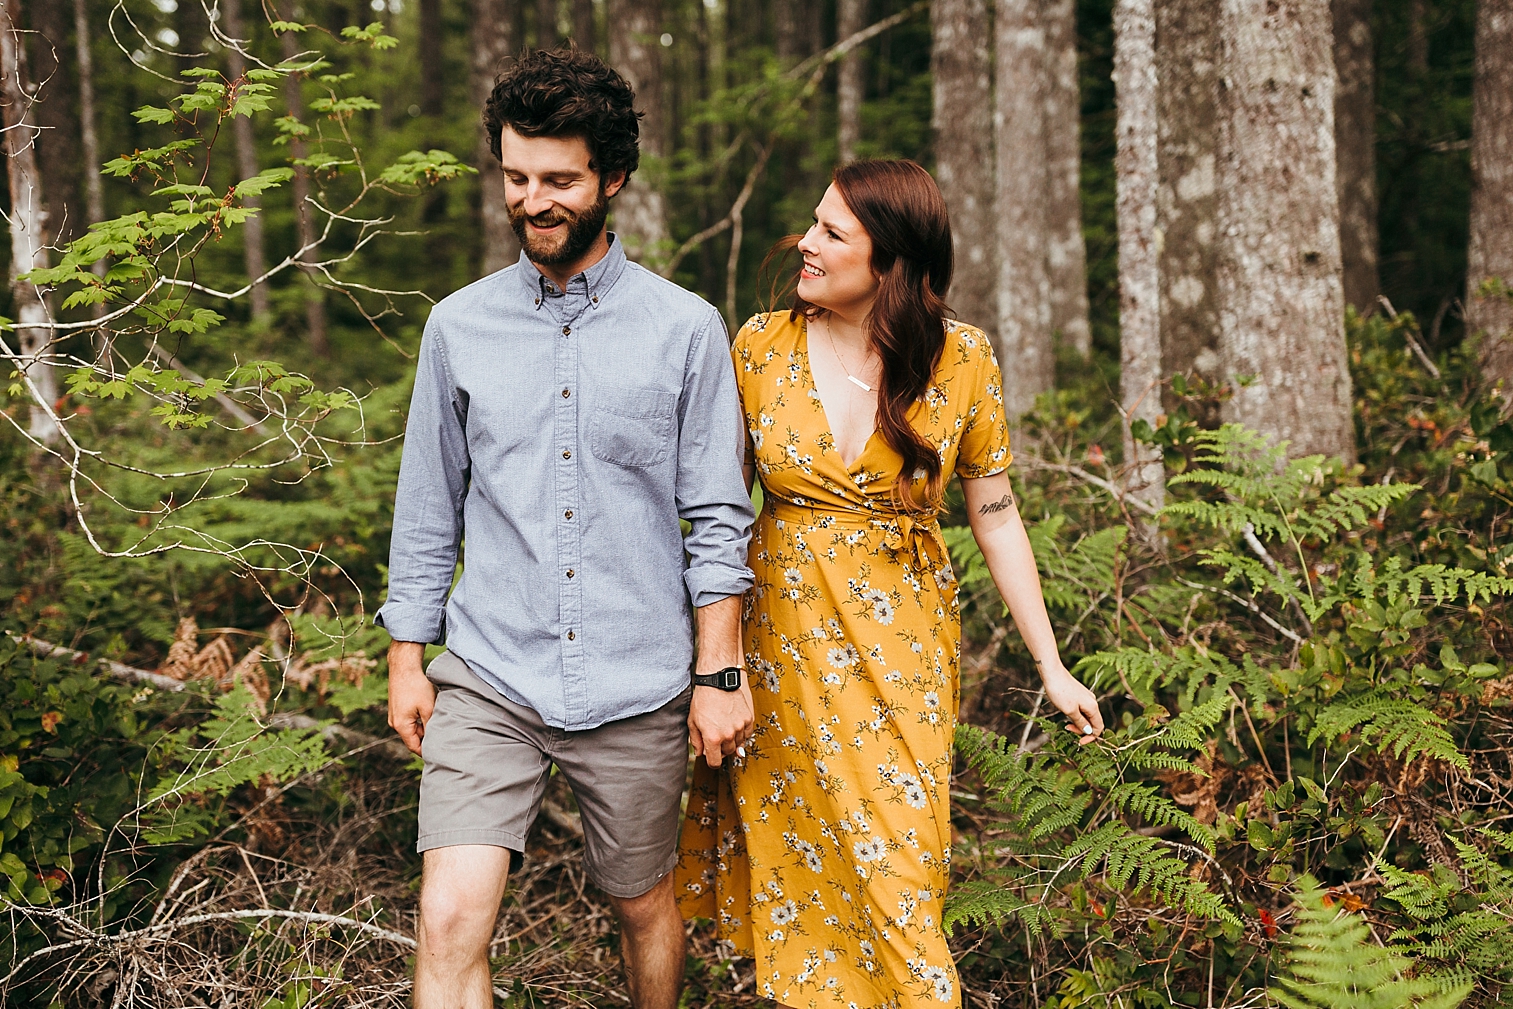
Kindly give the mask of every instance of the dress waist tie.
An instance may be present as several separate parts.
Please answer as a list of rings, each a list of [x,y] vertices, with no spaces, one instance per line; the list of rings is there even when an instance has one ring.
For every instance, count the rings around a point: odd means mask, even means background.
[[[833,526],[881,532],[883,546],[919,572],[948,567],[948,552],[937,517],[904,512],[882,511],[865,511],[808,503],[798,503],[769,494],[765,499],[775,519],[814,526],[819,518],[830,518]]]

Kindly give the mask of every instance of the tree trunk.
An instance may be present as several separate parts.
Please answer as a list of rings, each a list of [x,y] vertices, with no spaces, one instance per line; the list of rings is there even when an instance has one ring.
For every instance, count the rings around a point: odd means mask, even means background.
[[[312,264],[317,258],[317,250],[313,247],[317,237],[310,198],[310,180],[308,168],[295,163],[292,192],[295,203],[298,240],[302,251],[298,257],[302,264]],[[328,356],[329,348],[323,290],[318,284],[319,271],[311,265],[301,265],[310,283],[305,289],[307,336],[312,351],[320,357]],[[284,89],[288,115],[299,121],[303,116],[301,74],[291,74],[285,77]],[[285,60],[294,60],[299,54],[299,45],[294,32],[283,32],[281,40]],[[301,137],[293,136],[290,143],[290,157],[296,162],[308,156],[305,145]]]
[[[1047,176],[1044,118],[1045,102],[1045,35],[1040,16],[1040,0],[996,0],[996,78],[995,119],[997,175],[995,216],[997,225],[998,283],[998,354],[1003,371],[1005,407],[1009,417],[1015,420],[1033,407],[1035,396],[1054,387],[1054,360],[1046,259],[1048,240],[1045,199]]]
[[[995,343],[998,331],[993,200],[993,107],[990,23],[986,0],[933,0],[931,8],[934,148],[937,180],[950,212],[955,259],[954,280],[948,297],[958,319],[983,329]]]
[[[592,0],[572,0],[572,10],[574,33],[573,40],[580,49],[589,52],[596,52],[596,37],[594,4]]]
[[[664,199],[657,185],[660,175],[660,161],[666,150],[664,132],[665,127],[660,56],[661,8],[659,0],[611,0],[609,24],[610,63],[626,78],[635,91],[637,105],[644,114],[640,126],[641,170],[614,199],[615,234],[623,242],[626,254],[643,265],[652,266],[664,255],[668,237]]]
[[[1335,81],[1328,0],[1221,0],[1220,25],[1226,82],[1220,138],[1219,181],[1220,253],[1218,263],[1221,359],[1225,376],[1238,380],[1225,417],[1289,443],[1292,456],[1320,453],[1353,461],[1355,452],[1350,381],[1343,330],[1343,309],[1333,119]]]
[[[517,262],[520,250],[517,240],[509,223],[504,181],[499,162],[493,155],[481,126],[482,111],[492,91],[497,76],[506,61],[514,57],[517,43],[511,0],[472,0],[470,93],[479,123],[474,165],[478,170],[482,232],[481,275],[491,274]]]
[[[1158,244],[1163,377],[1178,374],[1217,383],[1222,378],[1218,353],[1216,144],[1218,135],[1219,55],[1218,25],[1210,0],[1156,0],[1156,29],[1158,156],[1157,229],[1163,240]]]
[[[32,99],[26,69],[20,22],[22,18],[21,0],[6,0],[0,7],[0,93],[3,97],[3,140],[8,172],[11,248],[10,285],[18,327],[47,323],[48,314],[36,285],[21,279],[22,273],[49,266],[46,248],[46,207],[36,155],[36,140],[41,131],[30,119]],[[22,327],[16,331],[22,359],[10,363],[24,373],[35,390],[34,397],[51,407],[58,397],[57,381],[50,359],[50,330]],[[60,434],[51,414],[35,401],[30,408],[29,434],[46,445],[55,442]],[[0,333],[10,352],[9,338]]]
[[[444,114],[444,93],[445,71],[442,49],[443,41],[443,30],[441,12],[441,0],[419,0],[418,6],[419,38],[418,53],[421,73],[420,104],[422,115],[434,121]]]
[[[820,46],[820,16],[823,5],[805,0],[779,0],[774,4],[775,24],[775,53],[784,65],[790,65],[815,53]],[[865,18],[865,1],[863,3],[863,18]],[[847,37],[838,31],[838,38]],[[842,13],[838,6],[837,17]]]
[[[95,106],[93,66],[91,44],[92,37],[87,16],[87,0],[73,0],[74,8],[76,58],[79,84],[80,116],[81,172],[84,179],[86,224],[96,224],[106,219]],[[112,343],[108,328],[103,326],[96,330],[96,358],[113,373]],[[108,271],[108,259],[103,257],[92,264],[91,271],[102,280]],[[105,304],[91,306],[91,313],[96,319],[106,314]]]
[[[250,293],[251,316],[255,323],[265,323],[270,314],[269,296],[266,284],[256,282],[267,272],[261,198],[255,195],[244,198],[243,204],[258,211],[243,224],[243,241],[245,268],[253,286]],[[238,40],[226,47],[229,71],[233,80],[240,80],[247,71],[246,59],[238,46],[248,39],[241,19],[240,0],[220,0],[225,31],[230,40]],[[251,117],[235,116],[232,122],[238,173],[243,180],[258,174],[257,152]],[[85,0],[74,0],[82,10]]]
[[[1047,268],[1050,297],[1050,325],[1063,344],[1086,358],[1091,349],[1085,251],[1080,204],[1080,101],[1075,0],[1042,0],[1041,7],[1046,36],[1047,58],[1045,117],[1047,176],[1046,208],[1048,233]]]
[[[557,20],[558,20],[558,0],[535,0],[536,43],[538,48],[547,49],[555,47],[559,40]]]
[[[1129,494],[1156,508],[1164,504],[1164,471],[1160,449],[1134,440],[1130,425],[1142,419],[1154,427],[1161,409],[1160,266],[1157,233],[1158,162],[1156,32],[1154,0],[1117,0],[1114,7],[1114,74],[1117,108],[1116,190],[1120,292],[1121,402],[1124,415],[1124,456]]]
[[[1471,164],[1472,180],[1468,266],[1467,331],[1482,334],[1482,351],[1488,382],[1502,380],[1505,407],[1513,410],[1513,0],[1480,0],[1476,28]]]
[[[857,144],[860,140],[863,91],[861,52],[854,49],[838,62],[837,85],[838,162],[843,165],[855,159]],[[842,41],[865,28],[866,0],[837,0],[837,40]]]
[[[1345,302],[1366,315],[1374,309],[1379,291],[1378,270],[1378,236],[1375,147],[1375,64],[1371,22],[1373,0],[1332,0],[1334,59],[1338,80],[1334,109],[1338,199],[1340,207],[1340,234]]]
[[[80,155],[76,143],[79,127],[75,114],[76,102],[74,74],[64,57],[69,29],[66,6],[55,1],[33,3],[27,12],[33,34],[29,35],[29,78],[35,90],[31,119],[41,131],[36,142],[39,167],[46,181],[47,237],[49,246],[63,246],[84,231],[82,190],[79,168]]]

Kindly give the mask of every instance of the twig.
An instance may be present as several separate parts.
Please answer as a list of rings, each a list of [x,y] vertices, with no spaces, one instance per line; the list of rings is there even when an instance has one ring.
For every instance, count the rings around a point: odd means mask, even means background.
[[[1273,575],[1281,577],[1278,565],[1256,535],[1254,525],[1247,521],[1242,530],[1242,536],[1247,546],[1262,562]],[[1303,628],[1306,635],[1311,636],[1315,633],[1312,624],[1295,597],[1287,596],[1290,606]]]
[[[269,435],[265,426],[224,393],[217,392],[213,394],[218,404],[230,415],[245,426],[262,435]],[[205,379],[184,365],[173,355],[153,342],[148,348],[151,354],[185,377],[201,385],[205,385]]]
[[[1024,468],[1046,470],[1068,474],[1078,478],[1108,492],[1120,505],[1128,505],[1149,516],[1156,516],[1160,509],[1137,497],[1129,494],[1111,482],[1076,466],[1065,464],[1050,463],[1029,453],[1016,454],[1016,459]]]
[[[1246,599],[1224,588],[1204,585],[1178,577],[1177,581],[1189,587],[1219,594],[1247,608],[1275,630],[1299,645],[1305,641],[1295,632],[1281,624],[1264,611],[1252,600]]]
[[[1434,379],[1441,380],[1442,374],[1407,327],[1403,327],[1402,332],[1408,346]],[[1384,295],[1378,295],[1378,301],[1383,307],[1392,321],[1397,321],[1398,315],[1388,298]]]

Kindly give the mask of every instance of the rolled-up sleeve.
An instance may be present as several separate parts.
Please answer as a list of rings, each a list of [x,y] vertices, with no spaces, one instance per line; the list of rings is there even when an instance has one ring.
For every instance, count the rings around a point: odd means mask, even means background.
[[[683,579],[694,606],[703,606],[744,593],[755,581],[745,558],[755,514],[742,475],[742,454],[745,436],[738,389],[721,316],[712,309],[707,322],[691,343],[680,402],[676,498],[679,516],[692,527],[684,541],[689,560]]]
[[[394,640],[439,643],[444,636],[446,602],[453,580],[463,529],[463,508],[470,478],[471,463],[466,440],[467,402],[452,379],[439,324],[433,314],[422,341],[406,430],[395,502],[387,600],[375,617],[375,624],[386,629]]]

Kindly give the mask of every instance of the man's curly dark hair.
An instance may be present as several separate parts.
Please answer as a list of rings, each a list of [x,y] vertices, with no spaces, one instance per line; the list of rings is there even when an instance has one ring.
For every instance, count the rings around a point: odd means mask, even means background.
[[[507,125],[522,136],[582,136],[589,146],[590,164],[602,177],[620,170],[629,178],[639,165],[639,113],[634,110],[634,90],[620,74],[592,53],[573,48],[527,52],[497,81],[485,106],[483,120],[491,152],[496,159],[501,159],[500,131]]]

